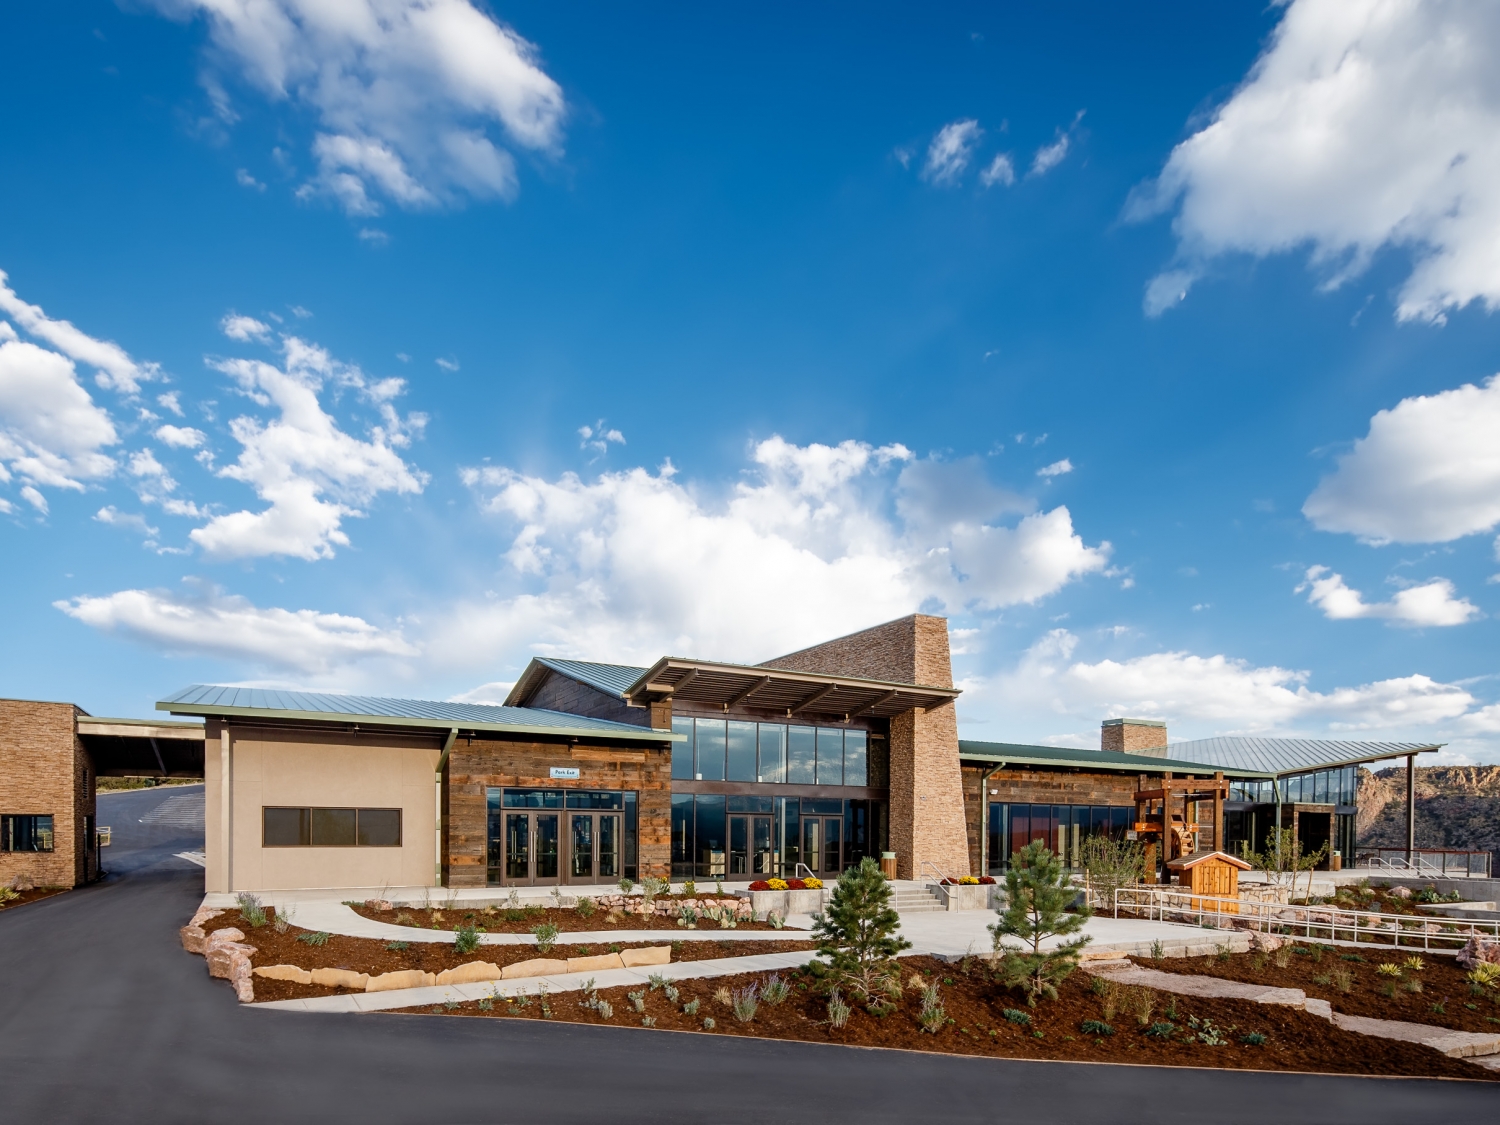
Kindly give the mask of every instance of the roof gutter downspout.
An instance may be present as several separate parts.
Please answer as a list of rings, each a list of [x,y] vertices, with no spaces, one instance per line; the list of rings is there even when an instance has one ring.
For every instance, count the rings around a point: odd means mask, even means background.
[[[434,887],[442,887],[442,859],[443,849],[442,833],[443,829],[442,802],[442,783],[443,771],[447,764],[449,757],[458,735],[458,727],[449,730],[440,756],[435,767],[435,866]]]

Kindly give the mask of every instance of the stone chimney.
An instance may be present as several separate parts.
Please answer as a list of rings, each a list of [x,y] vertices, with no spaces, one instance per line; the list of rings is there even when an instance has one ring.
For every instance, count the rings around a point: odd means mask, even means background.
[[[1101,750],[1163,757],[1167,756],[1167,731],[1165,722],[1152,720],[1121,718],[1106,719],[1101,725]]]

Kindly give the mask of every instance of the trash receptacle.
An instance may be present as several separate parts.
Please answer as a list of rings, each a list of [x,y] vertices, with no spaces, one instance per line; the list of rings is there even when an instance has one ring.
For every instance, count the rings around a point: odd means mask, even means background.
[[[895,879],[897,876],[897,861],[895,852],[886,851],[881,853],[881,857],[880,861],[882,873],[889,879]]]

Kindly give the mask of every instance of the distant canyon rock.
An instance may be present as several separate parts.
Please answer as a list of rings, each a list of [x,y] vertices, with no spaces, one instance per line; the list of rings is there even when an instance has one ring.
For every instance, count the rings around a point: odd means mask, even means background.
[[[1500,765],[1419,767],[1416,771],[1416,846],[1421,848],[1489,851],[1495,855],[1494,868],[1500,871]],[[1374,772],[1361,768],[1358,796],[1357,833],[1360,847],[1404,847],[1406,826],[1405,794],[1406,768],[1402,766]]]

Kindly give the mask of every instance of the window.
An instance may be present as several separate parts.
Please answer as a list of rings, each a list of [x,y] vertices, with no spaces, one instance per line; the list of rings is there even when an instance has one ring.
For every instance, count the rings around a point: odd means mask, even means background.
[[[695,720],[696,734],[696,779],[706,781],[725,781],[726,721],[700,718]]]
[[[765,783],[782,783],[786,778],[786,728],[779,725],[759,724],[759,762],[758,781]]]
[[[757,780],[757,760],[756,723],[740,721],[729,721],[727,736],[728,763],[727,780],[752,782]]]
[[[794,784],[811,784],[815,782],[816,738],[816,729],[811,727],[793,726],[788,728],[788,757],[787,782]]]
[[[844,737],[844,785],[863,786],[867,785],[867,735],[865,731],[855,730],[846,730]]]
[[[402,842],[402,809],[387,809],[263,807],[263,847],[400,847]]]
[[[0,816],[0,852],[50,852],[54,850],[53,835],[53,817],[49,815],[7,815]]]
[[[693,736],[694,732],[693,721],[691,717],[674,716],[672,720],[672,733],[684,736],[684,741],[674,742],[671,749],[672,777],[678,780],[693,780],[694,768],[693,764],[694,750]]]
[[[817,728],[817,785],[843,785],[843,731],[836,728]]]

